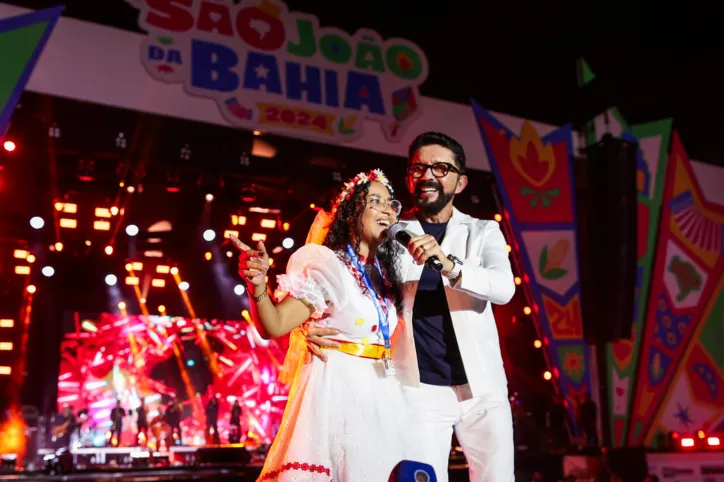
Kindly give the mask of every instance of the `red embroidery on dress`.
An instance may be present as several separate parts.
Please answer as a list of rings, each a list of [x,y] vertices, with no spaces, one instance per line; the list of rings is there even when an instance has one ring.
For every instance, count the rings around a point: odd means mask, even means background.
[[[331,477],[331,472],[330,468],[320,465],[296,462],[287,462],[281,466],[279,470],[271,471],[261,475],[261,480],[267,480],[277,478],[281,473],[292,470],[297,470],[307,472],[323,474]]]

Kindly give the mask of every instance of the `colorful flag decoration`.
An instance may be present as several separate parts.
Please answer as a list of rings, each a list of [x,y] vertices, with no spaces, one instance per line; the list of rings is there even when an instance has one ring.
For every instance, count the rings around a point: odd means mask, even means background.
[[[627,439],[629,446],[643,443],[668,390],[684,386],[671,386],[675,374],[704,314],[708,302],[716,294],[724,265],[724,252],[721,241],[724,224],[724,206],[709,203],[704,198],[678,134],[674,133],[669,158],[657,250],[645,323],[642,334],[640,359],[637,370],[636,389],[631,407]],[[690,414],[686,406],[682,406],[679,415],[680,420],[689,420]],[[677,383],[687,383],[693,388],[692,381],[680,377]]]
[[[640,349],[641,334],[646,314],[647,302],[661,207],[661,198],[664,187],[672,121],[668,119],[629,127],[619,112],[614,108],[598,116],[590,123],[595,127],[589,134],[588,143],[597,142],[604,133],[609,132],[613,135],[629,141],[638,143],[636,180],[638,209],[636,289],[631,339],[609,344],[607,348],[607,367],[611,437],[613,446],[622,446],[625,442],[625,432],[628,425],[630,397],[633,392],[632,387]]]
[[[10,118],[44,47],[64,7],[60,6],[49,9],[0,20],[0,79],[0,140],[5,135]]]
[[[687,433],[703,430],[707,433],[715,433],[716,424],[724,415],[724,348],[724,278],[720,278],[716,294],[709,302],[703,320],[699,325],[693,340],[689,345],[672,382],[672,389],[668,390],[660,410],[645,440],[646,445],[654,444],[660,435],[665,435],[672,431]]]
[[[514,133],[488,112],[473,101],[473,109],[491,165],[499,186],[508,218],[514,231],[516,247],[520,252],[524,268],[530,279],[530,286],[535,302],[533,309],[545,335],[545,341],[562,393],[566,398],[568,408],[574,422],[576,407],[584,393],[591,393],[591,374],[588,350],[583,338],[574,189],[572,170],[572,130],[570,126],[563,127],[541,138],[532,123],[526,121],[519,135]]]

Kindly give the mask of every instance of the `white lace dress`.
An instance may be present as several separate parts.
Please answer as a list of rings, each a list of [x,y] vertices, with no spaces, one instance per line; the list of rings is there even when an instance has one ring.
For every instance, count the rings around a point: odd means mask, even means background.
[[[280,429],[269,452],[259,481],[340,482],[387,482],[394,466],[402,460],[422,461],[423,452],[421,426],[405,399],[398,381],[393,377],[386,377],[381,361],[351,355],[334,350],[326,350],[327,362],[303,356],[292,385]],[[345,341],[383,345],[376,308],[364,289],[358,273],[346,258],[323,246],[308,244],[293,254],[288,263],[287,274],[278,277],[281,290],[314,306],[317,324],[339,329],[341,333],[332,338]],[[394,306],[390,300],[390,333],[396,328],[396,316]],[[306,350],[304,343],[291,343],[290,350]]]

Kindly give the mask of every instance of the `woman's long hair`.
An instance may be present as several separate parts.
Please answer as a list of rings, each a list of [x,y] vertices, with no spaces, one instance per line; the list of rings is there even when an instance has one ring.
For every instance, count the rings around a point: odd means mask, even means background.
[[[356,186],[352,195],[342,201],[338,206],[328,232],[322,244],[334,251],[346,253],[346,245],[354,242],[355,252],[359,254],[359,247],[362,229],[361,219],[367,204],[367,196],[369,189],[370,183],[369,181]],[[377,248],[376,257],[379,261],[386,281],[391,285],[390,292],[394,301],[396,309],[400,312],[402,303],[401,279],[399,273],[399,256],[392,240],[388,237]]]

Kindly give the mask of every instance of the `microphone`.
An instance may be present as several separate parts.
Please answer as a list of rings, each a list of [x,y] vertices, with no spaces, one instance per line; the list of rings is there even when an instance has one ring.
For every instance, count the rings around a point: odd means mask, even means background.
[[[389,482],[437,482],[436,474],[434,469],[431,465],[415,461],[403,460],[395,466],[389,478]]]
[[[404,246],[407,247],[413,235],[404,229],[402,225],[398,224],[394,224],[389,230],[389,236],[391,237]],[[441,272],[443,268],[443,264],[435,257],[430,257],[425,262],[426,266],[438,272]]]

